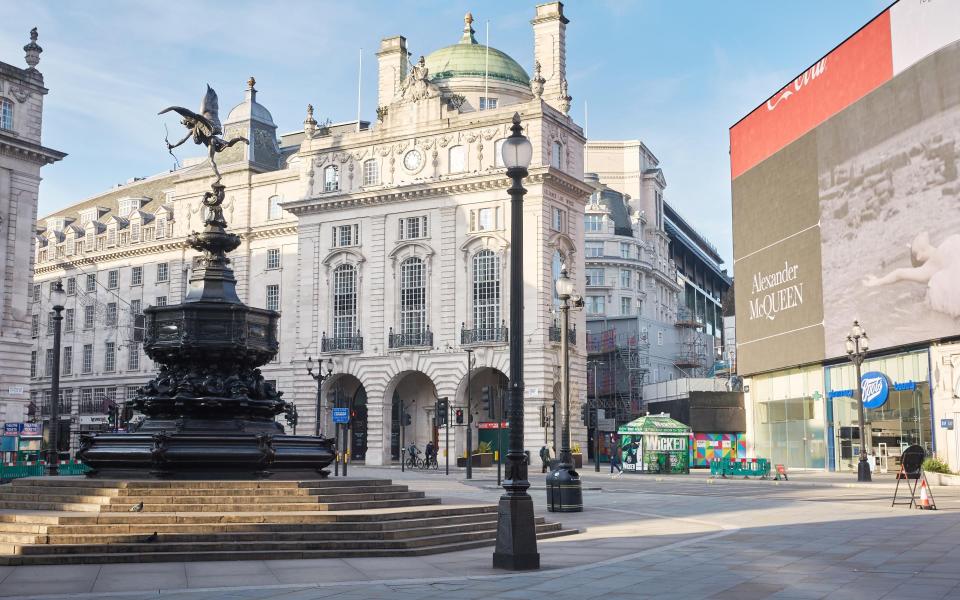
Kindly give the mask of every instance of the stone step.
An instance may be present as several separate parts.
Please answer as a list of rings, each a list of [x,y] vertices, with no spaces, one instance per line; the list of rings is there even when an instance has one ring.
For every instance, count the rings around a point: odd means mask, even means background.
[[[0,500],[0,510],[28,510],[51,511],[97,512],[101,511],[102,505],[85,503],[67,503],[45,502],[17,501],[6,501]]]
[[[255,508],[267,511],[283,512],[292,511],[320,511],[363,510],[440,504],[440,499],[424,497],[423,492],[409,492],[420,496],[395,499],[352,501],[331,501],[322,503],[302,502],[282,502],[257,504]],[[227,502],[216,504],[181,503],[177,504],[144,504],[141,513],[158,512],[227,512],[249,511],[252,507],[246,503]],[[132,504],[110,504],[97,507],[104,513],[128,512]],[[25,508],[21,506],[14,508]]]
[[[0,565],[88,564],[150,562],[182,562],[236,560],[281,560],[300,559],[422,556],[492,546],[495,542],[495,534],[483,539],[403,549],[307,550],[300,549],[267,551],[260,550],[242,551],[211,551],[183,553],[154,551],[147,553],[110,553],[27,555],[16,555],[0,556]],[[578,530],[560,530],[537,533],[537,538],[541,540],[579,533]]]
[[[167,496],[129,496],[109,498],[104,504],[109,504],[113,506],[130,508],[142,501],[145,506],[194,504],[247,505],[279,504],[303,502],[308,503],[350,502],[354,501],[393,500],[411,498],[421,498],[425,496],[425,492],[413,491],[403,491],[383,492],[378,491],[370,493],[353,493],[314,495],[268,496]]]
[[[32,502],[65,503],[94,504],[104,505],[111,502],[111,497],[106,496],[72,495],[50,494],[44,492],[42,493],[11,493],[11,492],[0,494],[0,502]]]

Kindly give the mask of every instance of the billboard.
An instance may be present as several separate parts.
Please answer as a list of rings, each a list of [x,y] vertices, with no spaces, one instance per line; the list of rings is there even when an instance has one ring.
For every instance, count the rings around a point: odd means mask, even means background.
[[[952,3],[902,0],[885,11],[731,128],[731,158],[736,286],[738,369],[746,375],[844,355],[844,339],[855,318],[869,331],[875,349],[960,334],[960,41],[960,21],[948,9]]]

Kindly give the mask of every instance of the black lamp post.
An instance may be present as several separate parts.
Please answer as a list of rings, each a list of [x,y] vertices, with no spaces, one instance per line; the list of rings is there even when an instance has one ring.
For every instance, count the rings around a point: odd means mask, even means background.
[[[472,479],[472,425],[473,419],[471,387],[472,382],[473,352],[473,348],[466,348],[467,360],[467,414],[466,437],[467,452],[466,461],[466,479]]]
[[[524,570],[539,569],[540,561],[537,549],[533,502],[527,491],[530,485],[527,475],[526,456],[524,452],[523,362],[523,197],[526,192],[521,183],[527,175],[533,152],[532,144],[523,134],[519,114],[515,113],[510,135],[502,145],[502,158],[512,184],[508,191],[511,199],[510,264],[510,287],[509,291],[511,335],[509,341],[510,399],[508,412],[509,434],[506,476],[503,483],[505,494],[499,499],[496,547],[493,557],[493,567],[512,570]]]
[[[66,294],[62,287],[62,283],[58,280],[51,285],[50,298],[53,310],[54,330],[51,391],[50,426],[46,471],[47,475],[54,476],[58,475],[60,418],[59,404],[60,380],[61,326]]]
[[[318,360],[318,366],[316,375],[313,371],[313,364],[312,357],[308,357],[308,363],[307,367],[308,373],[317,383],[315,422],[315,436],[319,436],[321,419],[320,411],[321,407],[321,390],[323,382],[332,375],[334,365],[332,359],[328,359],[327,363],[326,374],[324,372],[322,359]]]
[[[859,435],[860,446],[858,468],[858,482],[868,482],[872,481],[870,466],[867,461],[866,448],[866,441],[865,418],[862,393],[861,376],[861,367],[869,347],[869,340],[866,333],[857,320],[854,324],[846,340],[846,349],[848,357],[855,366],[855,376],[854,397],[858,405]]]

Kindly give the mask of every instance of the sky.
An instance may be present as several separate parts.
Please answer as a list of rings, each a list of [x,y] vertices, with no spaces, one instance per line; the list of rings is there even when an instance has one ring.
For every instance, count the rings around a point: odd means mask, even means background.
[[[50,91],[45,100],[42,144],[69,153],[63,161],[43,168],[39,212],[41,216],[105,191],[118,183],[168,170],[174,165],[164,146],[165,120],[156,113],[169,105],[198,106],[207,82],[219,92],[222,119],[242,98],[248,77],[256,76],[259,101],[271,111],[280,133],[301,129],[307,103],[313,103],[318,122],[355,120],[359,61],[363,57],[361,113],[364,120],[376,121],[376,52],[381,38],[404,34],[414,58],[460,40],[464,12],[472,11],[481,44],[489,21],[490,42],[532,72],[534,1],[321,0],[268,2],[195,0],[188,2],[112,0],[59,1],[55,0],[16,0],[19,7],[0,20],[0,61],[24,67],[22,47],[32,26],[38,26],[43,51],[39,68]],[[572,0],[567,3],[567,77],[573,101],[571,116],[584,126],[584,104],[588,104],[588,138],[595,140],[641,139],[658,158],[667,182],[665,199],[718,248],[731,270],[732,243],[728,128],[887,6],[889,0],[807,0],[800,2],[677,0]]]

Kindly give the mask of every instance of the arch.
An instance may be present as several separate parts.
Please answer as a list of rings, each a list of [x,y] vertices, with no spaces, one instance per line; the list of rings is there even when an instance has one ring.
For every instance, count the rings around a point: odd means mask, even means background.
[[[348,427],[348,440],[350,447],[351,460],[364,460],[367,448],[367,392],[365,387],[358,377],[349,373],[334,373],[323,384],[321,389],[320,426],[321,435],[332,437],[335,429],[332,416],[334,407],[347,408],[350,412],[351,418]]]
[[[393,376],[386,386],[384,398],[391,403],[390,418],[390,436],[391,456],[398,461],[401,455],[400,449],[414,444],[422,451],[428,440],[437,445],[438,439],[437,429],[433,422],[435,404],[437,397],[436,384],[427,374],[417,370],[404,370]],[[410,416],[410,426],[403,425],[402,414]]]
[[[507,420],[502,411],[505,407],[508,394],[508,378],[504,372],[495,367],[481,365],[473,367],[469,374],[464,373],[457,388],[455,405],[459,407],[467,407],[472,417],[472,449],[476,450],[480,441],[492,442],[495,451],[499,447],[496,439],[496,422]],[[462,456],[466,450],[465,432],[457,430],[455,443],[457,456]],[[506,430],[504,429],[501,441],[504,449],[507,442]],[[491,417],[490,408],[495,411]],[[465,422],[469,420],[465,416]]]

